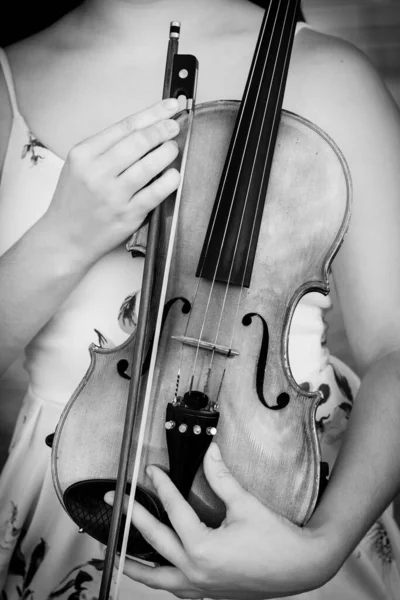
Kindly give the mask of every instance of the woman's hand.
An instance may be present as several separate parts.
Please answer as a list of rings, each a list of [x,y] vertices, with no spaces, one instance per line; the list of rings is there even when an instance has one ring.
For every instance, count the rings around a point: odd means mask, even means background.
[[[117,123],[76,145],[70,152],[63,168],[50,206],[43,218],[51,231],[57,231],[61,243],[66,243],[71,250],[77,250],[79,256],[83,255],[89,262],[93,262],[124,241],[141,225],[147,214],[178,187],[180,179],[178,171],[172,168],[165,170],[178,154],[178,146],[172,139],[179,133],[179,124],[170,118],[180,109],[176,99],[168,99]],[[153,179],[161,173],[160,177]]]
[[[23,349],[49,320],[95,262],[111,250],[127,240],[140,225],[150,211],[178,187],[180,179],[178,171],[168,167],[178,154],[177,144],[172,140],[179,132],[179,124],[170,118],[179,110],[178,100],[170,99],[159,103],[108,128],[80,143],[72,149],[62,169],[56,189],[49,207],[45,213],[0,259],[0,273],[2,284],[0,292],[0,373],[4,372]]]
[[[175,531],[162,524],[139,504],[135,503],[132,518],[133,523],[149,543],[174,566],[151,567],[126,558],[124,571],[128,576],[153,588],[163,589],[171,592],[180,598],[222,598],[250,600],[281,597],[304,592],[321,586],[334,575],[335,570],[328,552],[326,541],[322,535],[304,528],[297,527],[264,506],[253,496],[245,491],[232,476],[223,462],[217,445],[212,442],[204,461],[204,470],[210,486],[226,505],[226,517],[218,529],[213,529],[206,526],[180,494],[166,474],[157,467],[149,467],[147,471],[162,502]],[[113,493],[108,493],[104,499],[112,504]]]

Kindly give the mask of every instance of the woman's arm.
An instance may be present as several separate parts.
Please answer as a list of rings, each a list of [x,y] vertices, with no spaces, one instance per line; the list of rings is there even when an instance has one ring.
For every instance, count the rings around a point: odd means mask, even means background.
[[[330,133],[342,150],[349,164],[353,182],[354,196],[351,223],[342,247],[333,264],[333,273],[342,309],[347,336],[362,379],[344,441],[329,484],[329,488],[308,527],[330,526],[329,536],[335,538],[338,558],[349,552],[400,490],[400,273],[400,121],[398,109],[370,63],[353,48],[336,63],[341,92],[335,93],[331,86],[330,93],[333,103],[328,103],[325,115],[320,117],[322,127]],[[340,106],[337,119],[327,120],[334,110],[334,103]],[[328,46],[327,51],[335,51]]]
[[[364,377],[355,401],[349,425],[327,489],[317,509],[307,525],[307,529],[318,531],[331,543],[330,553],[334,564],[339,567],[384,510],[400,491],[400,350],[396,350],[373,363]]]
[[[0,373],[4,372],[20,352],[54,313],[85,273],[98,259],[128,238],[140,225],[151,210],[177,188],[180,174],[174,169],[169,169],[151,183],[147,184],[176,158],[178,151],[176,143],[170,140],[178,134],[179,126],[171,117],[178,111],[178,101],[170,100],[155,105],[149,109],[127,118],[77,145],[70,152],[62,171],[50,206],[42,218],[12,247],[0,259]]]
[[[383,84],[368,61],[355,49],[337,40],[304,30],[301,40],[305,67],[299,79],[297,106],[287,106],[319,125],[335,140],[347,159],[353,179],[354,199],[352,221],[344,243],[335,261],[333,271],[341,301],[349,340],[364,376],[351,418],[348,432],[330,482],[314,515],[304,528],[295,527],[263,506],[239,486],[218,458],[213,460],[211,451],[206,455],[204,467],[209,484],[227,505],[227,517],[219,528],[212,530],[202,524],[159,469],[153,468],[153,481],[177,533],[173,533],[157,522],[140,506],[134,507],[133,522],[151,543],[177,567],[149,568],[129,560],[125,570],[130,576],[151,586],[165,588],[184,598],[274,598],[303,592],[320,586],[331,579],[375,520],[400,490],[400,122],[398,110]]]

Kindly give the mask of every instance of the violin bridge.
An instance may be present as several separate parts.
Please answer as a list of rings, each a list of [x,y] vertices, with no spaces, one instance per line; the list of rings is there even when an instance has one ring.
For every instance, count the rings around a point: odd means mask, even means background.
[[[194,338],[183,336],[170,336],[175,340],[185,345],[203,349],[210,352],[214,352],[228,357],[230,358],[235,356],[239,356],[239,352],[230,348],[220,345],[215,344]]]

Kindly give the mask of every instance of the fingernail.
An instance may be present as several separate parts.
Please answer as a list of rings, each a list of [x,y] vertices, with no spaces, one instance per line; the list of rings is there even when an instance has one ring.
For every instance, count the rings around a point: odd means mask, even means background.
[[[173,110],[178,110],[179,106],[179,103],[177,99],[172,98],[168,98],[163,101],[163,107],[169,110],[169,109]]]
[[[107,504],[112,505],[113,503],[115,493],[113,492],[107,492],[104,497],[104,500]]]
[[[213,460],[221,460],[221,454],[218,446],[215,442],[211,442],[210,446],[208,451],[210,456]]]
[[[153,479],[154,470],[152,466],[148,466],[146,469],[146,471],[147,475],[151,478],[149,479]]]

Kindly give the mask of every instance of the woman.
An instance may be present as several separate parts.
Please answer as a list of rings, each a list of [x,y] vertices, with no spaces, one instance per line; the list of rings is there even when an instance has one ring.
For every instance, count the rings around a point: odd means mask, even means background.
[[[88,0],[49,29],[5,49],[1,112],[3,171],[1,195],[1,361],[4,370],[24,347],[31,384],[19,419],[0,485],[1,527],[0,558],[4,599],[97,597],[103,557],[98,544],[77,530],[54,496],[44,438],[53,431],[62,409],[88,367],[88,344],[113,345],[125,340],[134,322],[119,311],[122,304],[140,287],[141,259],[132,260],[121,245],[153,206],[178,185],[177,172],[169,171],[151,188],[141,189],[145,182],[171,162],[177,152],[169,141],[177,132],[158,124],[172,116],[177,107],[141,110],[159,100],[163,78],[166,38],[170,20],[182,21],[181,51],[196,54],[201,65],[197,101],[241,97],[264,10],[244,0],[155,0],[151,2]],[[347,332],[363,378],[359,391],[357,378],[343,365],[331,358],[323,344],[323,312],[330,304],[322,296],[305,298],[297,309],[291,333],[290,362],[297,381],[307,387],[321,389],[325,398],[317,416],[324,460],[333,465],[354,402],[353,415],[331,481],[316,512],[303,530],[288,524],[241,489],[225,469],[213,444],[204,461],[209,482],[227,506],[227,520],[222,527],[210,533],[178,496],[166,476],[153,468],[153,480],[180,538],[153,521],[141,507],[135,507],[133,522],[176,567],[152,567],[128,562],[122,598],[164,598],[169,591],[182,598],[271,598],[305,592],[305,598],[399,599],[399,534],[389,511],[381,515],[400,488],[398,433],[400,418],[398,395],[400,334],[398,261],[400,250],[398,193],[400,189],[400,123],[397,109],[369,62],[351,46],[306,27],[298,27],[283,107],[314,121],[335,140],[349,163],[355,190],[351,226],[332,270],[344,310]],[[144,128],[147,144],[133,132],[134,127]],[[146,152],[162,141],[166,143],[146,158]],[[121,213],[130,217],[121,226]]]

